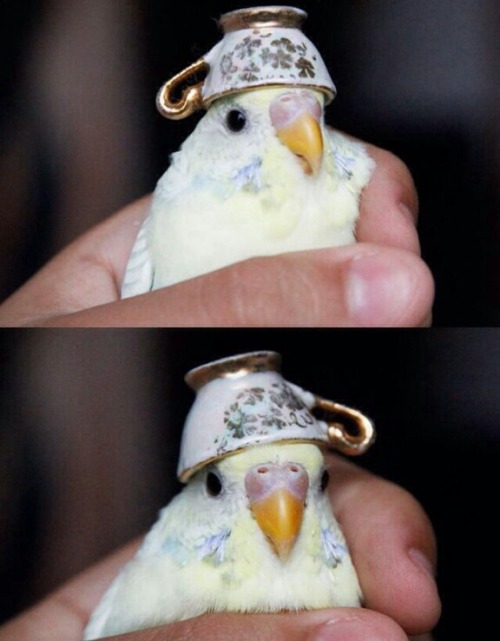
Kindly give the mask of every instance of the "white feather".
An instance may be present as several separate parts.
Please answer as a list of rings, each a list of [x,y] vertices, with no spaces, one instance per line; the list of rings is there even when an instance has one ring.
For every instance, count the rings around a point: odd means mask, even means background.
[[[121,294],[122,298],[127,298],[147,292],[151,289],[153,280],[153,271],[152,258],[150,250],[150,230],[152,219],[148,214],[141,226],[129,258],[121,290]]]

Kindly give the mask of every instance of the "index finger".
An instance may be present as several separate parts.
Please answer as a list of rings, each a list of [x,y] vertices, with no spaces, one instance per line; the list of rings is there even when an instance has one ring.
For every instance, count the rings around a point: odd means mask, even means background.
[[[51,595],[24,613],[13,619],[0,629],[0,641],[77,641],[81,641],[83,632],[91,613],[96,606],[106,589],[119,570],[133,555],[140,542],[134,541],[71,580]]]
[[[0,326],[20,326],[38,323],[61,314],[69,314],[120,300],[120,290],[128,259],[140,227],[149,209],[151,197],[147,196],[132,203],[88,231],[74,241],[53,258],[18,290],[2,303],[0,310]]]
[[[404,489],[382,478],[363,470],[343,457],[330,455],[328,459],[332,481],[330,492],[336,514],[347,540],[365,597],[366,606],[390,616],[409,634],[422,634],[431,630],[439,620],[441,606],[434,575],[436,560],[436,542],[431,524],[420,504]]]
[[[362,193],[360,204],[360,216],[356,229],[356,236],[359,241],[368,242],[400,248],[420,255],[420,245],[416,227],[418,215],[418,197],[414,182],[408,167],[396,156],[387,151],[369,144],[365,144],[366,151],[375,161],[376,165],[370,180]]]

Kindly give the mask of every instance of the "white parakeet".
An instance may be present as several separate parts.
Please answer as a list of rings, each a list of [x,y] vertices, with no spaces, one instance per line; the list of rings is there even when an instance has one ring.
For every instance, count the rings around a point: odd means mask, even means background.
[[[269,612],[322,608],[332,606],[359,606],[361,599],[360,587],[342,534],[332,512],[327,490],[328,476],[321,450],[314,444],[277,442],[243,449],[204,467],[191,478],[184,490],[161,511],[159,519],[148,534],[134,559],[123,568],[94,612],[85,631],[86,641],[193,617],[209,612],[229,611],[244,612]]]
[[[343,245],[354,242],[354,228],[359,212],[359,196],[369,180],[374,164],[363,145],[327,128],[324,121],[325,94],[313,88],[283,86],[279,88],[255,88],[216,99],[178,152],[173,154],[170,166],[158,183],[150,210],[140,230],[129,260],[122,287],[122,297],[128,297],[173,284],[249,258],[306,249]]]

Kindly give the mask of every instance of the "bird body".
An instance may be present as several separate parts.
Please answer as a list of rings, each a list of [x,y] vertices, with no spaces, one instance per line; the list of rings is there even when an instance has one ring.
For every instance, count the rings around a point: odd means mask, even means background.
[[[332,512],[325,484],[326,472],[321,451],[316,445],[284,442],[244,449],[211,464],[199,471],[161,513],[133,560],[126,565],[110,587],[92,616],[85,633],[86,641],[193,617],[209,612],[272,612],[360,605],[361,591],[343,536]]]
[[[122,296],[126,297],[174,284],[249,258],[314,248],[343,245],[354,242],[354,227],[359,214],[359,197],[371,174],[374,164],[362,145],[326,127],[323,114],[324,96],[317,90],[282,87],[254,89],[223,97],[215,101],[179,150],[172,155],[170,166],[157,185],[150,210],[131,253],[122,288]]]

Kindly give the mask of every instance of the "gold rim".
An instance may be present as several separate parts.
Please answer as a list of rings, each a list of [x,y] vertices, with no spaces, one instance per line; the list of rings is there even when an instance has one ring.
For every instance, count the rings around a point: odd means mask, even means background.
[[[202,387],[211,381],[218,378],[238,378],[251,373],[273,371],[279,372],[281,367],[281,356],[277,352],[267,351],[254,352],[221,359],[198,367],[191,370],[185,375],[185,381],[194,391],[198,391]]]
[[[308,89],[322,93],[325,97],[325,106],[330,104],[336,98],[336,91],[325,85],[315,85],[308,83],[300,83],[289,80],[285,80],[281,82],[272,81],[268,82],[262,82],[229,89],[204,97],[203,102],[203,108],[208,109],[212,103],[221,98],[239,93],[261,89],[280,89],[284,88],[295,89]]]
[[[241,29],[272,28],[301,28],[308,15],[305,11],[293,7],[283,6],[271,6],[269,7],[258,7],[246,9],[236,10],[222,15],[219,21],[220,28],[227,34]]]
[[[256,448],[272,445],[277,443],[282,444],[290,444],[294,445],[305,444],[311,444],[324,449],[326,445],[324,440],[318,439],[299,439],[290,438],[277,441],[269,440],[250,445],[247,443],[238,448],[224,453],[220,455],[215,455],[190,467],[179,471],[178,477],[181,482],[185,483],[195,474],[205,467],[225,458],[236,455],[249,448],[249,447]]]

